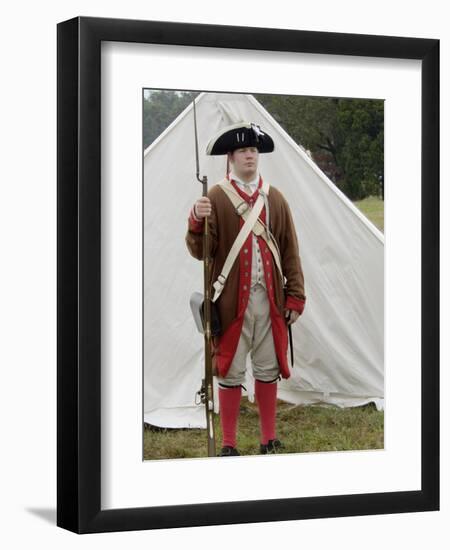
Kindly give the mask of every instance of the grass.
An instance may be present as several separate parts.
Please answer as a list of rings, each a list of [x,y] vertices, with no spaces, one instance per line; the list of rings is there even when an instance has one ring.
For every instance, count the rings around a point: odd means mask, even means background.
[[[277,436],[284,444],[283,453],[293,453],[377,449],[383,449],[384,417],[383,411],[377,411],[373,403],[360,407],[341,409],[336,407],[306,406],[294,406],[279,400],[277,411]],[[147,427],[144,432],[144,459],[193,458],[207,456],[206,439],[206,431],[198,429],[161,429],[153,427]],[[241,455],[259,455],[259,419],[257,405],[242,398],[238,429],[237,446]],[[215,422],[217,452],[219,452],[221,444],[221,432],[218,415]]]
[[[384,201],[379,198],[374,196],[370,196],[362,200],[354,202],[355,206],[379,229],[384,232]]]

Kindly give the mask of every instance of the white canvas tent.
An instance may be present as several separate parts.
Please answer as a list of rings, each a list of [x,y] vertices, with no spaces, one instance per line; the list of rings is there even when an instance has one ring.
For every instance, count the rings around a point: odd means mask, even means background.
[[[325,403],[346,407],[373,402],[382,410],[384,401],[383,359],[384,355],[384,237],[328,179],[253,96],[240,94],[203,93],[196,100],[201,175],[208,175],[209,187],[224,177],[226,166],[226,158],[205,156],[208,140],[223,127],[242,120],[256,122],[274,138],[275,152],[260,156],[260,173],[283,192],[291,207],[298,235],[307,297],[305,312],[293,326],[295,365],[290,379],[280,382],[278,397],[293,404]],[[164,427],[205,427],[204,408],[195,404],[195,393],[199,389],[203,372],[203,337],[196,329],[189,306],[191,292],[204,290],[202,263],[189,256],[184,240],[190,208],[203,191],[195,176],[195,159],[193,109],[191,104],[144,152],[144,421],[153,425]],[[247,388],[249,399],[253,398],[252,376],[248,373]]]

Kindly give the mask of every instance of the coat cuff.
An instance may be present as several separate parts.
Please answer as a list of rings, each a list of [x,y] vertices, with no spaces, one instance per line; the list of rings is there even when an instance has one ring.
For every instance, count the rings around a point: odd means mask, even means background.
[[[192,208],[188,219],[188,224],[189,230],[195,233],[199,233],[203,232],[204,222],[204,220],[200,220],[196,218]]]
[[[293,310],[298,312],[301,315],[303,312],[305,305],[305,299],[300,299],[295,297],[291,295],[288,295],[285,302],[285,309]]]

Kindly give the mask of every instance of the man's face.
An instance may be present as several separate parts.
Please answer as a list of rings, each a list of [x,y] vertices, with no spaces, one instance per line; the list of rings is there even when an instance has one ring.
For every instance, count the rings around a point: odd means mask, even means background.
[[[243,147],[235,150],[229,154],[231,164],[236,175],[247,180],[255,177],[258,168],[259,152],[256,147]]]

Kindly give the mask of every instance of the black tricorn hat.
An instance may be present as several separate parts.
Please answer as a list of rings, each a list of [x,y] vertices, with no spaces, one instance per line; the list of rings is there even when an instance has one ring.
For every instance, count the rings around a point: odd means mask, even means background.
[[[250,122],[239,122],[223,129],[216,136],[212,138],[208,144],[206,151],[207,155],[223,155],[243,147],[256,147],[260,153],[268,153],[274,151],[274,143],[271,137],[266,133],[262,131],[258,125]]]

